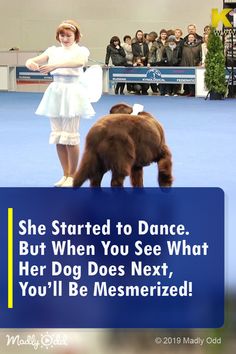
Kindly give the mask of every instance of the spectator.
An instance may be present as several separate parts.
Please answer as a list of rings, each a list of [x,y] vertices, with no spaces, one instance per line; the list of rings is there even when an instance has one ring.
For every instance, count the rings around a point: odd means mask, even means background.
[[[161,55],[160,46],[157,42],[157,40],[156,40],[158,36],[156,32],[153,31],[149,33],[149,45],[148,43],[149,49],[148,62],[149,66],[157,66],[157,65],[161,60]]]
[[[180,44],[183,39],[182,37],[183,33],[181,29],[177,28],[176,28],[174,32],[175,39],[175,43],[178,45],[180,45]]]
[[[157,42],[159,49],[159,59],[160,57],[159,66],[162,62],[162,58],[163,52],[167,42],[167,31],[164,29],[163,28],[160,32],[159,39],[158,37]],[[165,95],[166,89],[166,88],[165,84],[159,84],[159,88],[160,92],[161,95]]]
[[[163,50],[162,65],[171,66],[178,66],[180,62],[179,49],[175,41],[175,36],[172,35],[168,37],[167,44]],[[163,86],[161,95],[165,95],[167,96],[172,95],[172,94],[177,96],[178,86],[180,85],[170,84],[162,84],[162,86]]]
[[[136,61],[136,58],[141,58],[143,65],[146,66],[148,61],[148,57],[149,51],[148,45],[145,41],[144,35],[142,31],[140,30],[138,30],[135,35],[135,37],[132,42],[132,50],[134,58],[134,61]]]
[[[193,34],[195,37],[195,41],[197,41],[201,43],[203,42],[203,37],[196,33],[196,26],[195,24],[191,24],[189,25],[188,25],[187,29],[188,33],[189,34],[185,36],[184,38],[184,42],[188,41],[188,35],[191,34]]]
[[[123,39],[123,43],[121,45],[125,52],[126,57],[126,61],[129,66],[132,66],[133,64],[133,56],[131,42],[131,36],[127,35],[125,35]]]
[[[175,42],[178,47],[178,54],[181,61],[182,52],[183,38],[183,36],[182,38],[183,33],[181,29],[180,28],[176,28],[174,32],[175,34]],[[180,84],[175,86],[175,91],[179,93],[183,93],[184,91],[183,87],[185,86],[182,84]]]
[[[160,64],[161,58],[161,50],[156,40],[158,36],[156,32],[152,31],[153,32],[150,32],[148,36],[149,40],[149,49],[148,62],[148,66],[157,66],[159,62]],[[158,87],[156,83],[152,83],[154,84],[150,84],[153,94],[157,94],[158,90]]]
[[[167,36],[167,31],[164,29],[163,28],[160,32],[159,37],[157,40],[157,42],[162,49],[164,49],[164,47],[166,43],[168,37]]]
[[[199,42],[194,34],[190,33],[187,37],[187,39],[184,43],[182,49],[182,56],[180,65],[183,66],[189,66],[189,67],[202,65],[201,64],[202,58],[202,53],[201,42]],[[187,86],[188,92],[187,96],[195,96],[195,85],[184,85]]]
[[[135,93],[137,94],[148,95],[148,91],[149,85],[144,83],[135,83],[133,87]],[[133,66],[136,67],[143,67],[144,65],[141,57],[136,57],[134,60]]]
[[[121,45],[123,48],[125,52],[126,56],[127,66],[133,66],[133,56],[131,42],[131,36],[127,35],[125,35],[123,39],[123,43]],[[133,90],[133,84],[131,83],[127,83],[127,90],[130,94]]]
[[[208,33],[205,33],[203,36],[203,42],[201,46],[202,48],[202,66],[205,66],[205,61],[207,52],[208,48],[207,50],[208,37]]]
[[[207,25],[204,27],[204,34],[209,34],[211,30],[211,26]]]
[[[107,47],[106,51],[105,64],[108,65],[109,63],[110,58],[111,58],[112,64],[115,66],[127,66],[126,55],[124,50],[121,46],[119,37],[115,36],[113,36],[110,41],[110,43]],[[124,94],[123,90],[124,92],[125,83],[121,82],[122,83],[117,83],[115,87],[115,94],[118,94],[120,88],[120,94]]]
[[[147,33],[145,33],[143,34],[145,42],[148,44],[149,44],[149,34]]]

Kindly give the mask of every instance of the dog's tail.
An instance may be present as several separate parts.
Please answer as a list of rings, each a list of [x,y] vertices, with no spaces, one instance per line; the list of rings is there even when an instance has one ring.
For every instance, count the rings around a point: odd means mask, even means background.
[[[90,179],[90,178],[95,165],[96,167],[96,156],[94,155],[90,152],[85,150],[84,155],[83,153],[82,159],[80,163],[79,168],[74,177],[73,187],[80,187],[86,180]]]
[[[173,181],[172,168],[172,156],[170,151],[167,145],[163,144],[162,149],[161,156],[157,163],[158,165],[158,178],[159,186],[162,187],[168,187],[172,186]]]

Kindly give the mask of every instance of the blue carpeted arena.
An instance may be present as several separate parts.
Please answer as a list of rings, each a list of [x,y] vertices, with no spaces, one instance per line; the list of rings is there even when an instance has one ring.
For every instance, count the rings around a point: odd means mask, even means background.
[[[236,265],[234,251],[236,244],[234,233],[234,220],[236,208],[236,166],[235,162],[236,148],[235,138],[236,134],[235,114],[236,108],[236,102],[233,98],[220,101],[212,101],[201,98],[171,97],[143,96],[122,96],[104,95],[98,103],[94,104],[96,114],[95,118],[88,120],[82,119],[80,128],[81,140],[80,146],[82,155],[86,135],[89,129],[98,118],[108,113],[111,106],[120,102],[125,102],[129,104],[139,103],[144,105],[144,110],[153,114],[164,125],[167,142],[173,154],[174,174],[174,187],[221,187],[225,193],[226,251],[228,268],[226,282],[236,287],[234,272]],[[1,92],[0,97],[0,118],[1,124],[0,135],[1,147],[0,164],[1,168],[0,187],[51,187],[61,174],[60,166],[56,157],[55,146],[48,144],[49,122],[47,118],[36,116],[34,112],[42,96],[42,93],[31,93]],[[144,169],[144,183],[145,187],[157,186],[157,166],[154,164]],[[110,187],[110,174],[106,173],[102,182],[103,187]],[[126,187],[130,186],[128,177],[125,182]]]

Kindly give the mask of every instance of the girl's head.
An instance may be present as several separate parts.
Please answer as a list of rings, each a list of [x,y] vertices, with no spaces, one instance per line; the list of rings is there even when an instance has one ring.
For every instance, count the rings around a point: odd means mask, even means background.
[[[58,27],[56,33],[56,39],[61,43],[63,43],[65,39],[65,44],[69,43],[70,44],[74,43],[74,42],[78,43],[80,39],[81,35],[80,33],[79,26],[74,20],[64,20]]]
[[[117,47],[115,46],[119,45],[120,47],[120,40],[118,36],[113,36],[110,40],[110,45]]]
[[[135,39],[139,42],[143,42],[144,40],[144,34],[142,30],[137,30],[135,35]]]

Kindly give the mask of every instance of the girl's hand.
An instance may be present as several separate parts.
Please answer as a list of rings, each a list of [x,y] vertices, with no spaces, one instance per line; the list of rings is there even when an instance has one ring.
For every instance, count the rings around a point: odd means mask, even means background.
[[[33,71],[39,71],[39,65],[33,61],[29,59],[28,61],[27,59],[26,66],[27,68]]]
[[[52,71],[55,70],[55,66],[54,65],[50,65],[46,64],[47,65],[43,65],[39,67],[39,71],[44,74],[47,74]]]

